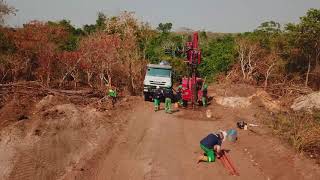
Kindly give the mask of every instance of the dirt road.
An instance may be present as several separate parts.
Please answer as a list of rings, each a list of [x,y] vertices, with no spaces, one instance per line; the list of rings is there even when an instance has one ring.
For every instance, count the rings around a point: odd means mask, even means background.
[[[102,148],[93,158],[80,168],[65,176],[65,179],[108,179],[112,180],[121,179],[232,179],[275,179],[279,180],[292,179],[316,179],[320,177],[319,167],[309,160],[305,159],[302,155],[297,155],[279,142],[276,138],[271,136],[266,127],[261,127],[252,131],[239,131],[239,140],[236,144],[224,143],[223,148],[231,150],[229,154],[240,174],[240,177],[231,177],[219,162],[196,164],[197,156],[202,153],[199,146],[199,140],[210,132],[221,129],[230,128],[235,128],[236,118],[254,119],[257,107],[251,107],[244,109],[227,108],[214,104],[209,107],[212,110],[214,117],[209,119],[205,117],[204,109],[192,110],[181,110],[173,114],[167,114],[163,111],[157,112],[153,112],[151,103],[142,103],[135,107],[129,115],[129,124],[116,141],[112,149],[105,150]]]
[[[138,97],[122,97],[114,109],[109,101],[100,102],[100,97],[92,91],[63,91],[42,89],[37,85],[21,85],[0,87],[0,92],[6,96],[0,96],[0,179],[17,180],[23,179],[38,180],[61,180],[132,179],[136,180],[147,179],[260,179],[267,180],[304,179],[308,180],[319,179],[320,175],[319,166],[301,154],[297,154],[278,140],[262,122],[264,116],[273,116],[265,108],[267,103],[256,102],[252,95],[257,91],[253,88],[235,86],[231,88],[217,87],[209,89],[210,95],[215,97],[213,103],[206,109],[202,108],[193,109],[181,109],[173,114],[167,114],[162,110],[158,112],[153,112],[153,104]],[[209,133],[221,129],[236,128],[235,125],[239,118],[261,126],[245,131],[239,131],[239,140],[233,144],[226,142],[222,147],[231,151],[229,155],[240,173],[240,177],[231,177],[219,162],[196,164],[197,158],[202,152],[199,146],[199,141]],[[208,108],[212,111],[213,117],[208,119],[205,115]],[[233,98],[237,103],[229,100],[233,96],[239,96],[244,98]],[[238,107],[233,106],[242,102],[246,105]]]

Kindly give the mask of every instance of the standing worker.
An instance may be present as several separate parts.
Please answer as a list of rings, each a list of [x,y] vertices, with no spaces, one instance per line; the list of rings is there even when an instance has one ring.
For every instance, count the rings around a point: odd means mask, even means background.
[[[108,92],[108,97],[112,98],[112,105],[114,108],[115,102],[116,104],[117,93],[115,89],[111,88],[110,88]]]
[[[165,102],[165,109],[166,113],[167,113],[171,114],[172,112],[171,108],[173,96],[173,93],[171,88],[166,88],[164,91],[163,96],[164,94]]]
[[[215,161],[215,157],[220,158],[221,151],[221,147],[222,143],[227,137],[227,132],[225,131],[220,131],[217,133],[212,133],[208,135],[200,141],[200,145],[201,149],[205,152],[205,155],[200,156],[198,159],[198,163],[202,162],[200,161],[209,162],[213,162]]]
[[[183,104],[182,95],[182,85],[179,85],[177,89],[177,96],[176,94],[177,100],[180,106],[184,105]]]
[[[205,83],[202,89],[202,101],[203,107],[207,107],[208,99],[208,92],[207,88],[208,90],[208,85],[206,84]]]
[[[155,112],[159,110],[160,106],[160,102],[162,95],[162,91],[158,85],[156,88],[156,91],[155,91],[153,99],[154,99],[154,110]]]

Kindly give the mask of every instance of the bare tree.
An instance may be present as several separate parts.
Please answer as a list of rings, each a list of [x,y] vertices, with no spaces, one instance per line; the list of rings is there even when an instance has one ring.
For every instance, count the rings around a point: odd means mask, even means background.
[[[4,0],[0,0],[0,26],[4,24],[5,16],[12,14],[15,14],[17,10],[13,7],[8,5]]]
[[[80,57],[80,53],[77,51],[73,52],[62,52],[59,57],[60,63],[64,66],[60,69],[62,69],[62,78],[60,81],[59,86],[61,87],[66,78],[70,75],[73,78],[74,82],[74,86],[77,87],[77,85],[79,74],[79,64],[81,64],[82,58]]]
[[[278,59],[279,59],[278,55],[274,52],[271,52],[270,54],[266,56],[263,62],[264,63],[264,67],[265,67],[263,71],[264,71],[264,75],[265,79],[264,84],[264,88],[267,88],[268,84],[268,81],[270,76],[276,65]]]
[[[143,64],[145,54],[141,57],[139,50],[137,35],[140,33],[138,20],[134,17],[132,13],[124,12],[117,18],[112,19],[106,22],[106,32],[110,34],[116,34],[121,37],[120,44],[118,51],[119,58],[124,69],[123,73],[128,77],[125,78],[128,89],[131,94],[134,94],[135,90],[137,90],[139,79],[137,79],[141,77],[141,69],[144,68],[140,66]],[[150,31],[148,36],[151,36],[152,32]]]
[[[244,39],[238,39],[236,43],[237,43],[238,59],[240,63],[243,79],[246,80],[252,79],[252,76],[256,68],[258,59],[259,49],[260,51],[258,43],[252,42],[248,40]]]
[[[307,88],[308,85],[310,72],[311,70],[311,55],[308,55],[308,67],[305,80],[305,85]]]

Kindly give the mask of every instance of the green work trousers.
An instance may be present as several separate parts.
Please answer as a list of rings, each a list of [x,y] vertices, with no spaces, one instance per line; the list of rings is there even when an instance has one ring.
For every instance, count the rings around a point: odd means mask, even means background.
[[[165,109],[166,113],[171,113],[172,111],[171,110],[171,106],[172,102],[170,98],[165,98]]]
[[[203,107],[207,107],[207,97],[202,97],[202,101]]]
[[[183,100],[181,99],[180,98],[178,102],[180,106],[183,106]]]
[[[159,110],[160,104],[160,100],[158,99],[154,99],[154,107],[155,109],[153,110],[158,111]]]
[[[214,153],[213,149],[206,148],[204,145],[200,144],[201,149],[205,152],[208,158],[208,162],[215,162],[215,151]]]

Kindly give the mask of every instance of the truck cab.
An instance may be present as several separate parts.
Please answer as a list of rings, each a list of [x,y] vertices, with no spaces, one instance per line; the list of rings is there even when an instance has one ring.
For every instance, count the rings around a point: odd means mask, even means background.
[[[145,101],[149,101],[152,100],[153,96],[157,86],[159,86],[161,88],[172,88],[173,83],[172,82],[172,67],[167,63],[162,63],[158,64],[148,64],[144,81],[144,97]]]

